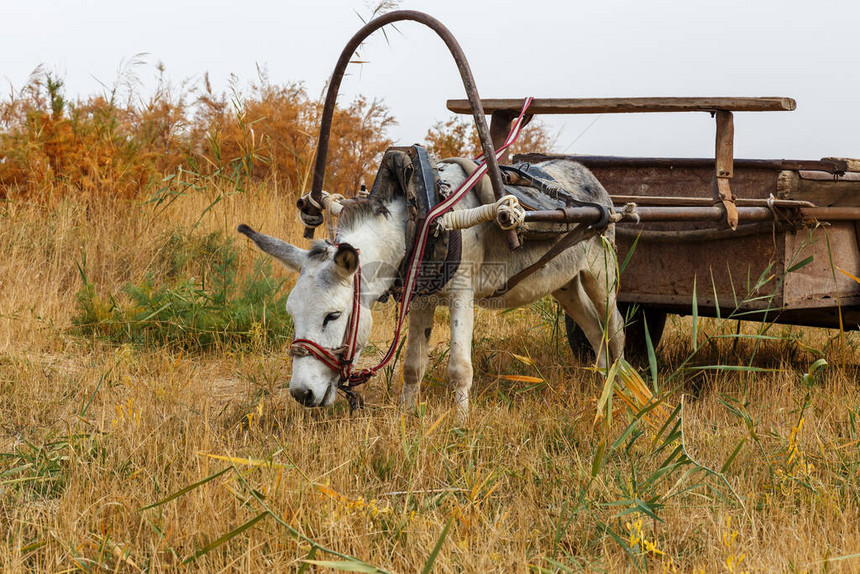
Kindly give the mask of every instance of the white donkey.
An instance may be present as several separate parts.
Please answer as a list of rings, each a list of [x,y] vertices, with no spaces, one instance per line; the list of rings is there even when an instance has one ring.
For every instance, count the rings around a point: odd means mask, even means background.
[[[514,274],[536,262],[552,245],[546,241],[525,242],[519,250],[509,251],[502,231],[491,221],[462,231],[462,263],[447,285],[433,296],[415,299],[409,313],[401,405],[406,408],[415,407],[428,359],[428,347],[437,303],[450,308],[451,334],[448,371],[460,417],[467,415],[473,376],[471,353],[475,302],[499,308],[522,306],[551,294],[584,331],[598,358],[600,367],[622,356],[624,344],[623,320],[615,305],[615,295],[614,232],[612,224],[604,233],[607,241],[595,236],[571,247],[500,297],[490,297]],[[373,197],[348,202],[339,218],[336,245],[318,240],[308,251],[240,225],[238,231],[248,236],[259,248],[300,274],[287,300],[287,310],[292,317],[296,339],[311,340],[321,347],[334,350],[342,347],[353,302],[353,278],[361,264],[361,308],[356,344],[358,354],[368,341],[372,324],[371,304],[392,287],[394,273],[367,273],[369,267],[397,270],[406,255],[406,201],[401,193],[382,201]],[[305,406],[324,406],[335,402],[340,377],[338,372],[312,355],[294,353],[289,389],[292,396]],[[609,195],[587,168],[569,160],[553,160],[536,165],[576,198],[611,206]],[[442,163],[438,164],[440,180],[455,190],[467,176],[460,163]],[[455,209],[465,209],[481,205],[476,190],[471,191]]]

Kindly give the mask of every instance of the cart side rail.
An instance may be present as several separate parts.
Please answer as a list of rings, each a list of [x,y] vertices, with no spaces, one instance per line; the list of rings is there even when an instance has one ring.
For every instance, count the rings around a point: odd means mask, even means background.
[[[737,112],[792,111],[796,109],[796,101],[788,97],[632,97],[628,98],[535,98],[529,108],[529,114],[585,114],[630,113],[692,112],[715,112],[719,110]],[[521,99],[485,99],[481,99],[484,112],[490,114],[496,111],[517,110],[521,107]],[[472,113],[469,101],[465,99],[448,99],[447,106],[450,111],[460,114],[468,114]]]

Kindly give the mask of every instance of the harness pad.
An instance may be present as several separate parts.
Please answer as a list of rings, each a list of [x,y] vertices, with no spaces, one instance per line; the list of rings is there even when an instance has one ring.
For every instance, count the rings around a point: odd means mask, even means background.
[[[397,279],[391,291],[398,300],[408,265],[412,257],[416,236],[430,210],[438,204],[441,197],[437,167],[424,147],[416,144],[408,147],[390,147],[385,153],[370,193],[371,198],[389,199],[398,193],[405,196],[407,209],[406,236],[407,254],[400,265]],[[422,296],[433,294],[443,288],[450,280],[459,267],[462,249],[461,232],[456,230],[443,232],[429,238],[419,272],[415,295]]]

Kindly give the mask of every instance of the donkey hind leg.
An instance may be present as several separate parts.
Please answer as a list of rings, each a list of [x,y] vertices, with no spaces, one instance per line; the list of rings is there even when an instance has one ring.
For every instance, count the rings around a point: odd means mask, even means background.
[[[403,372],[404,383],[400,400],[401,407],[407,409],[415,408],[419,397],[420,385],[425,373],[428,361],[429,342],[433,325],[435,306],[426,299],[419,299],[414,301],[409,313],[408,331]]]
[[[455,389],[455,401],[458,422],[464,423],[468,415],[470,390],[472,385],[473,375],[473,368],[471,358],[471,350],[474,322],[474,302],[473,291],[466,289],[458,289],[453,291],[449,301],[451,329],[451,342],[448,365],[449,378]]]
[[[606,350],[601,318],[597,308],[583,286],[580,276],[578,275],[560,289],[552,293],[553,297],[558,301],[567,313],[577,324],[582,330],[595,352],[599,369],[606,369],[607,365]]]
[[[605,326],[609,344],[609,362],[623,357],[625,343],[624,332],[624,320],[616,305],[616,273],[614,262],[607,264],[594,262],[589,268],[580,273],[580,279],[583,287],[589,299],[596,308],[601,324]]]

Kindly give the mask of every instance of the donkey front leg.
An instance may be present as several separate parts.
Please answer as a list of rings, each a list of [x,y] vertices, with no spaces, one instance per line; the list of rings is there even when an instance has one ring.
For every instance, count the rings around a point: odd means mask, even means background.
[[[414,301],[409,313],[408,333],[403,371],[404,383],[400,400],[401,409],[415,409],[418,400],[420,389],[420,385],[425,373],[428,361],[429,342],[433,326],[435,305],[425,298]]]
[[[457,417],[459,422],[465,422],[468,415],[470,390],[472,385],[473,375],[473,368],[471,358],[471,350],[474,322],[474,297],[472,291],[468,289],[458,289],[453,291],[450,300],[451,342],[448,366],[449,378],[455,389],[455,403],[457,410]]]

